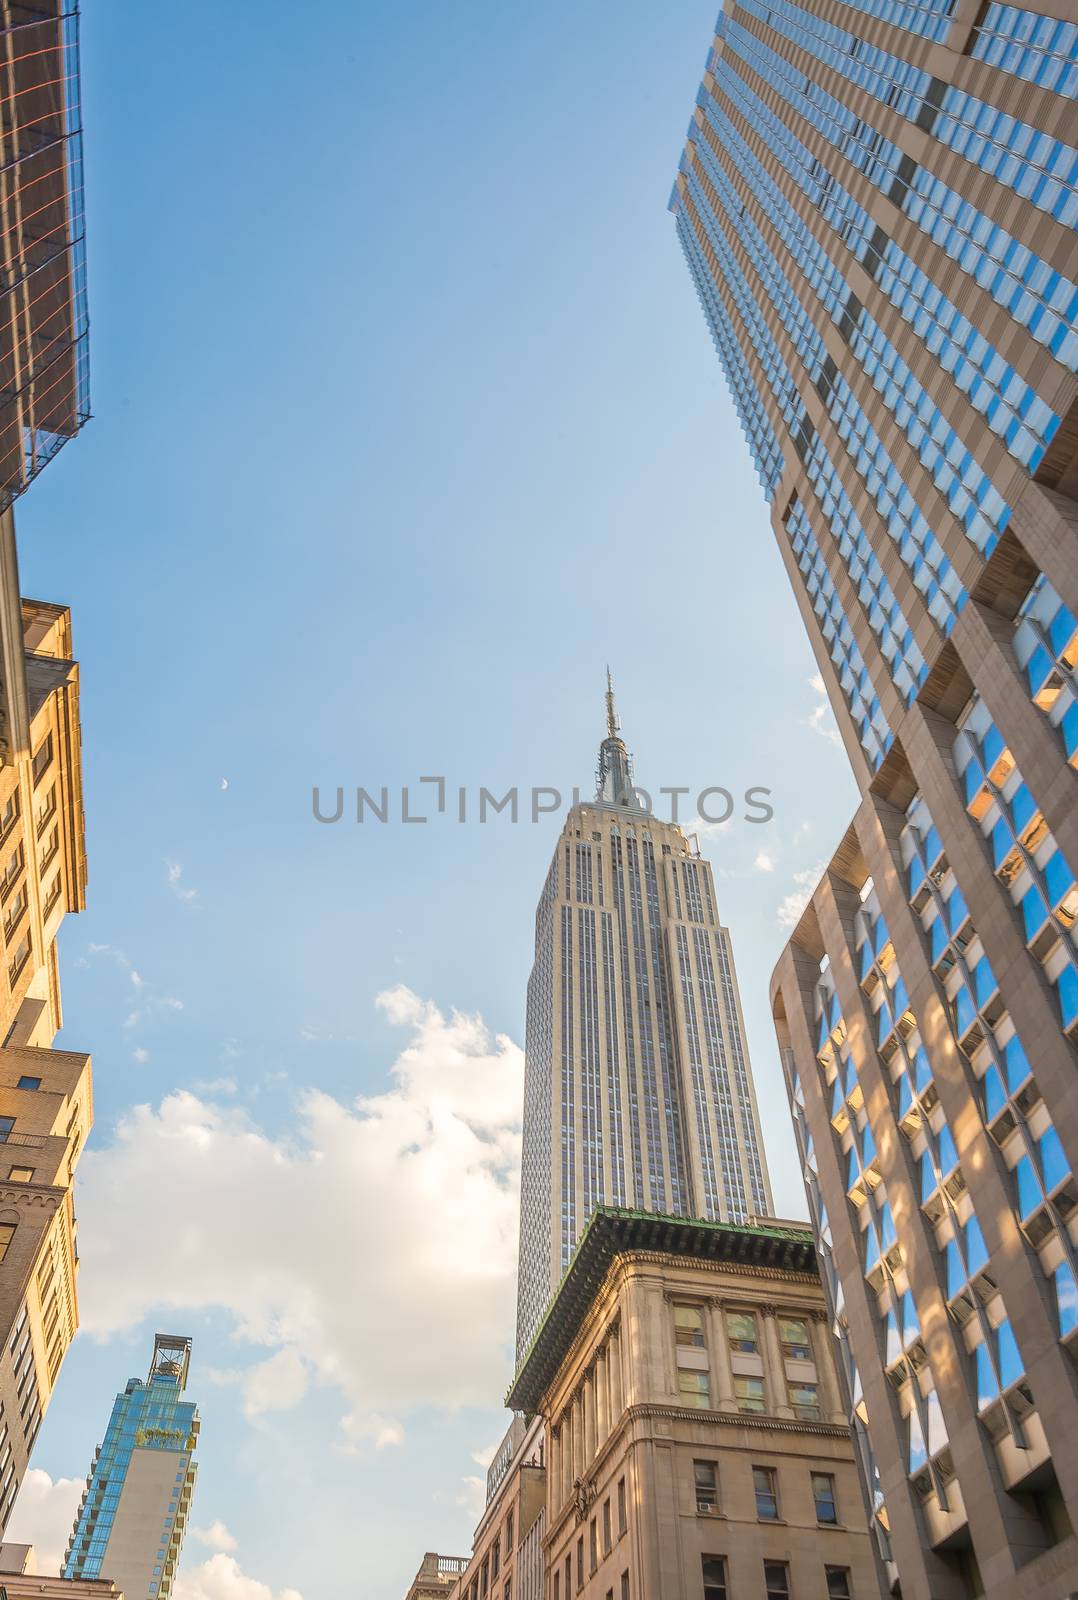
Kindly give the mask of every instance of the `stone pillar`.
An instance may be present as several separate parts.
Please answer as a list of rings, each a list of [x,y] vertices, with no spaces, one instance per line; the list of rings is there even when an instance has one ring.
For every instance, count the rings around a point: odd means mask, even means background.
[[[763,1320],[764,1336],[764,1353],[765,1393],[768,1397],[768,1410],[775,1416],[793,1418],[794,1412],[788,1401],[784,1362],[777,1327],[777,1311],[774,1305],[766,1304],[758,1307]]]
[[[609,1345],[608,1366],[610,1396],[609,1400],[610,1420],[611,1427],[615,1426],[619,1420],[624,1407],[622,1373],[622,1336],[620,1324],[612,1332]]]
[[[713,1408],[725,1411],[736,1411],[737,1405],[734,1391],[732,1367],[722,1301],[715,1296],[709,1303],[708,1330],[707,1338],[711,1379],[713,1386]]]
[[[848,1419],[843,1410],[835,1365],[834,1348],[830,1334],[826,1312],[818,1310],[811,1314],[810,1331],[815,1362],[822,1420],[840,1423],[848,1423]]]
[[[610,1432],[608,1386],[609,1346],[605,1344],[596,1357],[594,1372],[594,1390],[596,1402],[596,1448],[600,1447],[605,1441]]]
[[[584,1455],[583,1470],[586,1475],[594,1458],[597,1446],[596,1429],[596,1374],[594,1369],[584,1378],[581,1390],[581,1402],[584,1413]]]

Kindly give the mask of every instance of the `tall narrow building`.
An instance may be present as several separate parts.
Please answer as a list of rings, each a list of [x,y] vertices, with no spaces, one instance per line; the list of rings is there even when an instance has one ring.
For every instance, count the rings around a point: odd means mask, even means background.
[[[771,521],[863,799],[776,969],[771,994],[837,1344],[843,1353],[873,1519],[894,1590],[909,1600],[1001,1600],[1078,1591],[1078,1099],[1078,272],[1078,21],[1069,0],[1029,7],[983,0],[727,0],[716,31],[672,199],[679,234],[771,508]]]
[[[600,746],[595,800],[569,810],[536,912],[535,960],[528,987],[517,1340],[518,1361],[525,1354],[596,1205],[714,1220],[743,1221],[772,1207],[729,932],[720,921],[711,867],[678,825],[659,821],[641,807],[633,788],[631,759],[619,731],[608,677],[606,735]]]
[[[196,1404],[183,1398],[192,1350],[190,1338],[157,1334],[147,1380],[132,1378],[117,1396],[103,1441],[95,1455],[67,1550],[62,1575],[70,1579],[111,1579],[126,1596],[164,1600],[171,1594],[197,1472],[194,1456],[200,1426]]]

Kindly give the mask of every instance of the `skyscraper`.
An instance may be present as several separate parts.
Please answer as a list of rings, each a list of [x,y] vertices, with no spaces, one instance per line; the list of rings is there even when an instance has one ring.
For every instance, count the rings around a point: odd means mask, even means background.
[[[1072,8],[940,0],[730,0],[720,18],[672,199],[679,234],[765,490],[776,536],[864,798],[777,967],[771,991],[809,1197],[881,1549],[906,1599],[1065,1593],[1078,1587],[1077,1185],[1076,1178],[1078,759],[1078,27]]]
[[[677,824],[658,821],[639,805],[632,783],[632,761],[621,737],[608,678],[606,736],[600,745],[596,800],[570,808],[537,909],[535,959],[528,987],[517,1340],[518,1360],[523,1356],[595,1207],[599,1204],[706,1219],[741,1221],[772,1208],[729,933],[719,921],[712,870]]]
[[[197,1471],[194,1455],[199,1429],[197,1405],[182,1398],[188,1375],[192,1340],[158,1333],[147,1380],[132,1378],[117,1396],[103,1441],[95,1455],[68,1547],[62,1574],[65,1578],[111,1578],[127,1597],[166,1600],[172,1589]]]

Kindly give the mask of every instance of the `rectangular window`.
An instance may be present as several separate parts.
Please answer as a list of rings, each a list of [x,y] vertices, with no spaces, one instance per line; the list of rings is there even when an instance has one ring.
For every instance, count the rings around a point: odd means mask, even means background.
[[[696,1508],[698,1514],[713,1514],[719,1510],[717,1466],[715,1462],[696,1460],[694,1464],[694,1473]]]
[[[5,1257],[16,1229],[16,1224],[10,1223],[0,1223],[0,1262]]]
[[[838,1521],[834,1478],[831,1474],[812,1473],[812,1483],[818,1524],[837,1525]]]
[[[765,1592],[768,1600],[789,1600],[790,1593],[788,1564],[781,1562],[768,1562],[764,1563]]]
[[[624,1477],[617,1482],[617,1508],[619,1537],[627,1531],[627,1514],[626,1481]]]
[[[503,1592],[503,1600],[512,1600],[512,1580],[511,1576],[506,1579]]]
[[[577,1539],[576,1554],[576,1585],[578,1590],[583,1589],[584,1577],[584,1539],[582,1535]]]
[[[603,1505],[602,1515],[603,1543],[604,1554],[608,1554],[612,1546],[612,1527],[611,1504],[610,1498],[607,1497]]]
[[[734,1387],[738,1408],[742,1412],[764,1412],[765,1406],[763,1378],[734,1375]]]
[[[29,1075],[21,1075],[16,1088],[33,1091],[41,1088],[42,1078]]]
[[[778,1507],[776,1474],[772,1468],[755,1466],[752,1470],[757,1514],[758,1518],[764,1520],[777,1520],[779,1515]]]
[[[19,792],[15,790],[0,810],[0,839],[5,838],[19,816],[20,810]]]
[[[491,1552],[491,1579],[497,1579],[500,1569],[500,1559],[501,1551],[500,1540],[496,1540],[493,1545]]]
[[[53,750],[53,742],[51,731],[34,754],[33,761],[33,781],[35,788],[52,762]]]
[[[30,1183],[33,1179],[35,1169],[25,1166],[12,1166],[9,1172],[9,1182]]]
[[[678,1384],[681,1403],[689,1408],[710,1409],[710,1394],[709,1373],[688,1369],[678,1369]]]
[[[628,1570],[622,1574],[621,1581],[621,1593],[620,1600],[630,1600],[630,1584]],[[4,1600],[1,1595],[0,1600]]]
[[[728,1600],[725,1557],[721,1556],[703,1555],[702,1560],[703,1586],[704,1600]]]
[[[844,1567],[826,1566],[825,1571],[828,1600],[852,1600],[852,1592],[849,1569]]]
[[[677,1345],[698,1348],[705,1347],[702,1310],[691,1306],[675,1305],[674,1310],[675,1336]]]
[[[511,1508],[507,1515],[504,1534],[505,1550],[506,1559],[510,1558],[513,1548],[514,1516]]]
[[[813,1383],[795,1384],[791,1382],[788,1386],[789,1402],[799,1420],[820,1421],[820,1411],[817,1385]]]
[[[726,1312],[726,1329],[731,1350],[736,1352],[754,1354],[759,1352],[755,1314],[744,1312]]]
[[[812,1360],[812,1352],[809,1331],[806,1320],[798,1318],[779,1317],[778,1322],[779,1335],[784,1355],[790,1359]]]
[[[564,1568],[564,1600],[569,1600],[571,1590],[572,1570],[571,1556],[567,1555],[565,1559]]]
[[[560,1570],[555,1570],[553,1577],[553,1600],[561,1600],[561,1577]]]
[[[589,1531],[589,1553],[590,1571],[594,1572],[598,1565],[598,1537],[597,1520],[593,1517],[590,1522]]]

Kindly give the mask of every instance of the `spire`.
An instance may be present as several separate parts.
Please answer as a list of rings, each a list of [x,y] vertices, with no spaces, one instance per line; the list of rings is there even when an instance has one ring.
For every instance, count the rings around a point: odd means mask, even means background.
[[[618,723],[615,710],[614,695],[611,671],[608,663],[606,670],[607,687],[606,692],[606,704],[608,737],[612,739],[617,737],[618,729]]]
[[[636,808],[634,792],[631,757],[620,734],[620,725],[616,714],[612,676],[607,665],[606,707],[607,735],[600,745],[597,773],[597,786],[596,801],[603,803]]]

